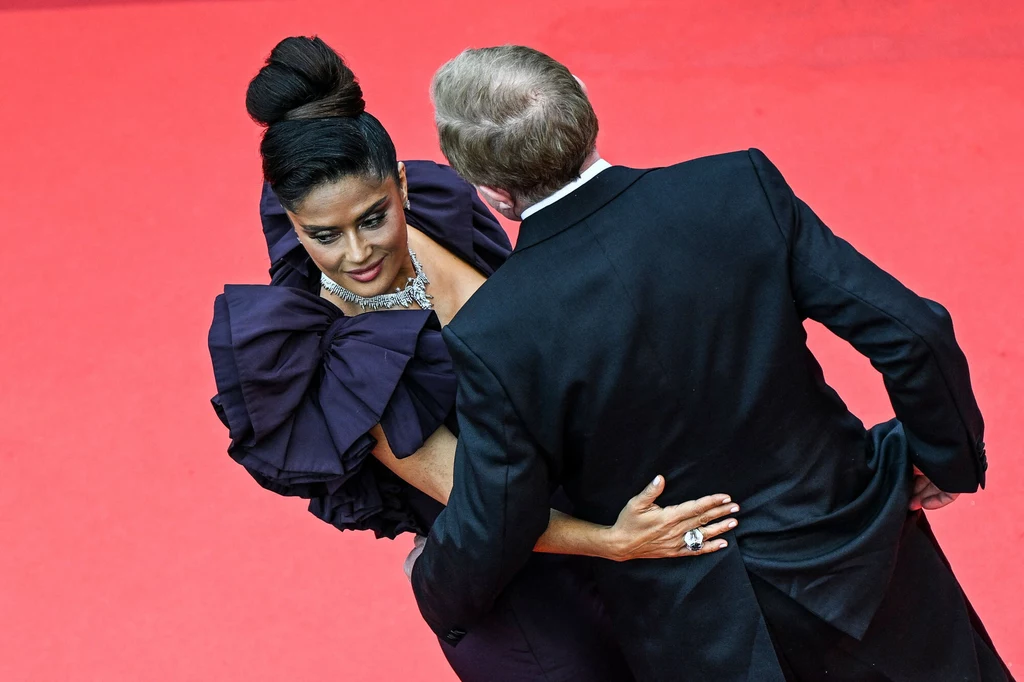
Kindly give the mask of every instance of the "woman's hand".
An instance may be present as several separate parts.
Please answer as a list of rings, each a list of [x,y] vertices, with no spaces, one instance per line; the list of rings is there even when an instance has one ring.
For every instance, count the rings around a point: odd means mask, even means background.
[[[717,494],[667,507],[659,507],[654,502],[664,490],[665,478],[659,475],[640,493],[631,499],[621,511],[615,524],[606,529],[609,552],[606,558],[619,561],[690,556],[712,553],[727,546],[727,541],[710,539],[738,526],[735,519],[717,520],[740,510],[727,495]],[[689,549],[682,538],[686,532],[698,528],[704,535],[704,547],[696,552]]]

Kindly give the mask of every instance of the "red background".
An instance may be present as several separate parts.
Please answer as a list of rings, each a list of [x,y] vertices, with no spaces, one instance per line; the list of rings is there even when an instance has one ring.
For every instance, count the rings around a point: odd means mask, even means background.
[[[951,308],[988,424],[990,488],[932,516],[958,574],[1008,661],[1019,671],[1024,655],[1021,434],[1022,222],[1024,215],[1024,4],[1013,2],[785,0],[739,3],[632,0],[477,2],[462,0],[364,2],[256,0],[103,3],[84,0],[0,0],[0,539],[0,680],[246,680],[330,679],[440,681],[454,680],[417,613],[400,564],[410,541],[380,542],[359,534],[340,534],[306,514],[302,503],[263,492],[225,455],[226,435],[207,403],[214,389],[204,341],[214,296],[224,282],[263,282],[267,265],[257,219],[259,130],[243,111],[244,88],[276,41],[287,35],[318,33],[346,56],[362,80],[370,108],[390,129],[403,158],[438,158],[426,88],[434,68],[466,46],[519,42],[536,46],[568,64],[588,85],[601,120],[600,150],[612,162],[644,167],[753,145],[764,149],[833,228],[921,293]],[[859,415],[874,423],[891,415],[881,383],[864,359],[817,330],[812,339],[830,378]]]

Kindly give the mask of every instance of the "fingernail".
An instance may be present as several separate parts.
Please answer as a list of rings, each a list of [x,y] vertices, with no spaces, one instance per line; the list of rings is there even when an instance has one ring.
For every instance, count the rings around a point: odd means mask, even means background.
[[[722,549],[728,546],[728,543],[725,541],[723,541],[718,544],[718,549]]]
[[[721,504],[728,504],[730,501],[731,503],[731,498],[727,496],[721,502]]]
[[[653,479],[651,485],[656,487],[659,483],[661,478],[660,474]]]
[[[733,520],[726,525],[730,528],[735,528],[737,525],[737,521]]]
[[[739,511],[739,507],[737,506],[735,506],[729,509],[730,513],[735,513]]]

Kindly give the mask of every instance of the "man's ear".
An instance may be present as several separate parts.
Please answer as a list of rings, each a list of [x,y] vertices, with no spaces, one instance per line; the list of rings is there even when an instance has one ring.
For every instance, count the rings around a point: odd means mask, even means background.
[[[506,218],[513,221],[521,221],[522,219],[516,210],[514,198],[507,191],[487,186],[478,186],[477,188],[483,198],[493,209]]]

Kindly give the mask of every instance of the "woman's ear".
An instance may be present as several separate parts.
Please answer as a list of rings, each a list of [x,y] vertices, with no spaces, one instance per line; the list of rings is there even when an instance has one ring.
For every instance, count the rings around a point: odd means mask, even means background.
[[[404,162],[398,161],[398,187],[403,205],[408,207],[409,203],[407,178],[406,175],[406,168]]]

